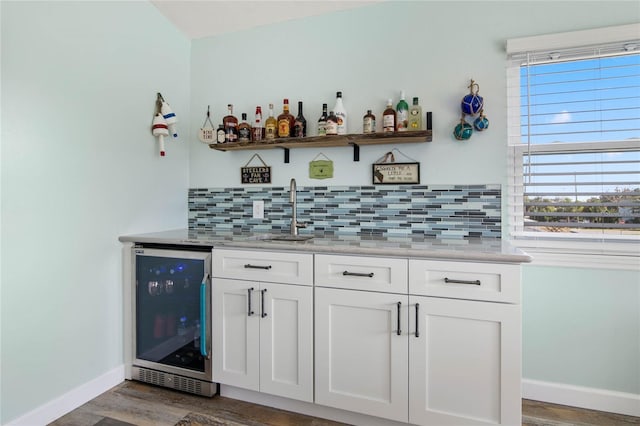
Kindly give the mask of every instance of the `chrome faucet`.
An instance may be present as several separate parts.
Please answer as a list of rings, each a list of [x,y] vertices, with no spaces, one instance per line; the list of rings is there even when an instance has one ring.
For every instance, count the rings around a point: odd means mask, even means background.
[[[296,182],[293,177],[290,182],[290,202],[292,206],[292,216],[290,228],[290,233],[294,236],[298,235],[298,228],[305,228],[307,224],[297,222],[297,189]]]

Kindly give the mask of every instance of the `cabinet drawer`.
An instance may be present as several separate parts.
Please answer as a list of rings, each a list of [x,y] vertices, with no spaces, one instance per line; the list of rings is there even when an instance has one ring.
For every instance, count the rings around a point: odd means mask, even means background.
[[[313,255],[284,252],[256,251],[247,250],[213,249],[213,259],[212,276],[222,278],[249,280],[265,282],[272,282],[292,284],[313,285]]]
[[[409,294],[476,300],[512,303],[520,303],[520,265],[514,264],[501,264],[420,260],[409,260]]]
[[[407,293],[407,260],[403,259],[336,255],[315,255],[315,282],[316,286],[396,293]]]

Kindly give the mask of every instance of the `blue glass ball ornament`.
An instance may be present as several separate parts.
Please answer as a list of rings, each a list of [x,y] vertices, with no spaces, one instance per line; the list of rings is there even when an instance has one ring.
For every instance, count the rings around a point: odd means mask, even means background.
[[[461,108],[463,113],[469,115],[475,115],[483,109],[483,97],[475,93],[471,93],[463,97],[461,104]]]
[[[478,118],[475,119],[473,125],[476,131],[482,131],[488,129],[489,125],[489,121],[485,115],[481,114]]]
[[[453,134],[457,140],[469,140],[473,133],[473,127],[462,119],[459,124],[455,126]]]

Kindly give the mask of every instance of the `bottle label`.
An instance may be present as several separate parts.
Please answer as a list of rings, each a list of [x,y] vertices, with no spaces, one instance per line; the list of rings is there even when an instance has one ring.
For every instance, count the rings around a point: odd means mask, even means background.
[[[237,130],[235,126],[235,123],[227,123],[226,128],[225,126],[226,140],[228,142],[235,142],[237,139]]]
[[[274,123],[268,123],[265,128],[265,139],[271,140],[276,138],[276,127]]]
[[[340,134],[345,134],[347,133],[346,118],[346,113],[342,112],[338,113],[337,111],[335,114],[337,118],[338,122],[337,123],[337,133]]]
[[[251,139],[251,131],[249,127],[243,127],[239,129],[239,141],[244,141],[244,142],[252,140]]]
[[[406,131],[408,128],[408,111],[406,110],[398,110],[397,113],[397,131]]]
[[[328,133],[326,133],[326,128],[327,122],[325,121],[319,121],[318,124],[318,136],[324,136]]]
[[[254,127],[252,128],[252,132],[253,140],[256,141],[262,140],[263,128],[259,126],[258,127]]]
[[[289,120],[287,119],[283,119],[278,121],[278,136],[281,137],[289,137],[290,135],[290,131]]]
[[[217,143],[224,143],[226,140],[226,135],[224,130],[223,129],[219,129],[217,132]]]
[[[369,117],[364,117],[363,122],[363,133],[374,133],[375,131],[375,121],[373,118]]]
[[[294,125],[293,132],[293,136],[296,137],[305,137],[306,135],[305,136],[304,126],[302,122],[296,120]]]
[[[383,116],[383,127],[384,131],[391,132],[395,131],[395,119],[394,115],[390,114],[388,114]]]
[[[326,135],[337,135],[338,133],[338,123],[330,120],[329,119],[326,123],[325,129]]]

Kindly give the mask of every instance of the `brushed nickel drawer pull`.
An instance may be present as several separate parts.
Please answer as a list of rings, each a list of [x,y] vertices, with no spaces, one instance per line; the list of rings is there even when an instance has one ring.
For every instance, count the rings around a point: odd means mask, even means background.
[[[263,269],[268,270],[272,268],[272,266],[270,265],[264,266],[248,264],[246,264],[245,263],[244,268],[257,269]]]
[[[472,280],[474,281],[468,280],[462,280],[450,279],[445,277],[444,280],[445,283],[465,284],[474,285],[481,285],[481,281],[479,280]]]
[[[367,277],[371,278],[375,275],[374,274],[373,272],[367,273],[360,273],[350,272],[345,270],[343,273],[343,276],[350,276]]]

